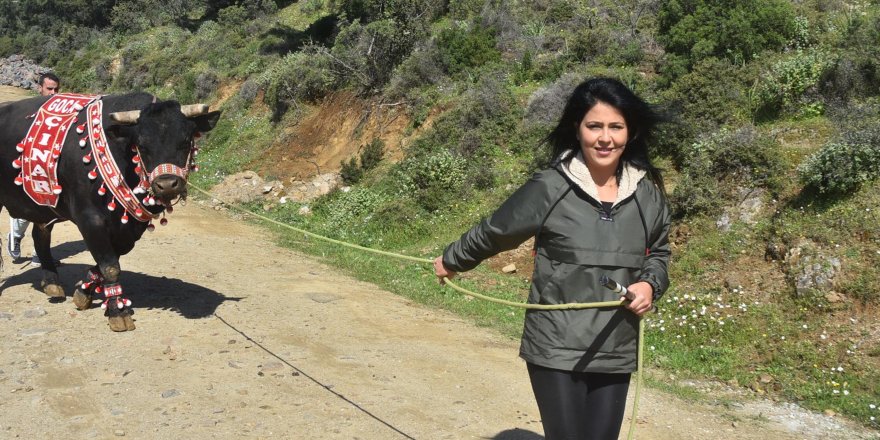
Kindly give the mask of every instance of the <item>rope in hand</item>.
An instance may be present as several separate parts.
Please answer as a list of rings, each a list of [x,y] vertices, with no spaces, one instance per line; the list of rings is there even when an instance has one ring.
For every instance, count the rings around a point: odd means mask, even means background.
[[[216,200],[235,210],[275,225],[301,233],[307,236],[342,246],[380,255],[418,263],[432,264],[434,260],[374,249],[334,239],[298,228],[293,226],[253,212],[224,200],[214,195],[192,183],[188,182],[189,186],[206,196]],[[498,304],[519,308],[533,310],[564,310],[618,307],[624,304],[624,300],[586,303],[544,304],[530,304],[505,300],[480,294],[464,288],[454,283],[444,276],[443,282],[454,290],[479,299]],[[636,423],[638,404],[643,381],[642,373],[644,320],[639,319],[639,330],[637,364],[637,379],[628,438],[633,440]]]

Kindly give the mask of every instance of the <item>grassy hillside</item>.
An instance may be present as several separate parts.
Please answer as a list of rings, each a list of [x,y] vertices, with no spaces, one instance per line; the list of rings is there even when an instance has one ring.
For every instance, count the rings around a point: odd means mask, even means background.
[[[151,14],[139,13],[134,2],[116,1],[108,22],[89,22],[88,14],[38,34],[15,22],[0,37],[0,56],[18,51],[58,70],[70,90],[102,92],[141,89],[184,102],[209,101],[225,110],[221,122],[205,141],[197,183],[210,185],[243,168],[259,169],[284,182],[303,173],[302,158],[320,157],[323,148],[350,152],[333,170],[342,172],[352,190],[336,191],[309,204],[313,214],[303,217],[298,203],[253,206],[280,221],[362,245],[431,258],[512,192],[548,155],[538,144],[557,116],[568,91],[584,77],[614,75],[677,117],[654,141],[656,161],[663,166],[674,213],[672,287],[648,322],[649,370],[669,372],[673,377],[718,380],[818,410],[831,410],[880,428],[880,215],[880,56],[880,4],[860,1],[594,1],[323,1],[279,2],[253,1],[153,4]],[[447,308],[514,337],[521,327],[521,311],[469,299],[438,287],[428,267],[354,253],[279,230],[279,241],[327,259],[350,272],[421,302]],[[527,251],[501,256],[462,278],[465,285],[503,298],[524,300],[527,288]],[[517,262],[521,273],[505,276],[495,269],[509,261]],[[17,8],[19,3],[2,0],[0,7]]]

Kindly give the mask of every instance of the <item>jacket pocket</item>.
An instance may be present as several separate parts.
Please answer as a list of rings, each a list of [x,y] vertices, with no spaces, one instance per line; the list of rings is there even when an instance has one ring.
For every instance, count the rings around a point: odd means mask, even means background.
[[[641,268],[645,260],[644,250],[638,251],[632,251],[615,250],[613,251],[594,249],[556,248],[540,248],[538,254],[544,254],[550,260],[586,266],[597,266],[621,268]]]
[[[530,293],[530,302],[541,304],[558,304],[558,299],[554,292],[557,292],[559,284],[565,281],[567,270],[565,263],[548,259],[538,254],[535,263],[535,272],[533,275],[532,291]]]

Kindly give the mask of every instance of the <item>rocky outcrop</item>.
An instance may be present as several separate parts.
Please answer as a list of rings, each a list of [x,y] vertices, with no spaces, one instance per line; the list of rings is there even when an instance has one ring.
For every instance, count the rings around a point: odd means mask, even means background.
[[[310,181],[292,181],[288,187],[278,181],[264,181],[255,171],[244,171],[226,177],[223,181],[212,188],[211,193],[217,198],[211,202],[216,208],[223,203],[231,203],[235,204],[259,202],[272,203],[287,203],[288,201],[302,203],[309,202],[320,196],[328,193],[339,184],[338,174],[334,173],[323,174],[316,176]]]
[[[815,243],[809,240],[802,239],[789,248],[785,256],[784,269],[794,286],[798,297],[820,296],[832,291],[835,277],[841,270],[841,260],[833,255],[829,255]]]
[[[39,76],[43,73],[51,71],[51,69],[38,65],[21,55],[12,55],[6,58],[0,58],[0,85],[6,85],[31,90],[37,90]]]

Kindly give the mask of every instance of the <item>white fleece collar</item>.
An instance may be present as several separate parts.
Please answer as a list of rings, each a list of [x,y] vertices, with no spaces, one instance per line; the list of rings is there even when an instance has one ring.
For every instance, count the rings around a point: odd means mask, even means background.
[[[585,162],[582,150],[577,152],[572,158],[566,159],[570,152],[563,153],[560,158],[562,162],[561,168],[566,175],[580,188],[590,196],[599,201],[598,189]],[[622,171],[616,200],[614,202],[614,206],[634,193],[640,180],[647,175],[645,171],[636,168],[626,163]]]

